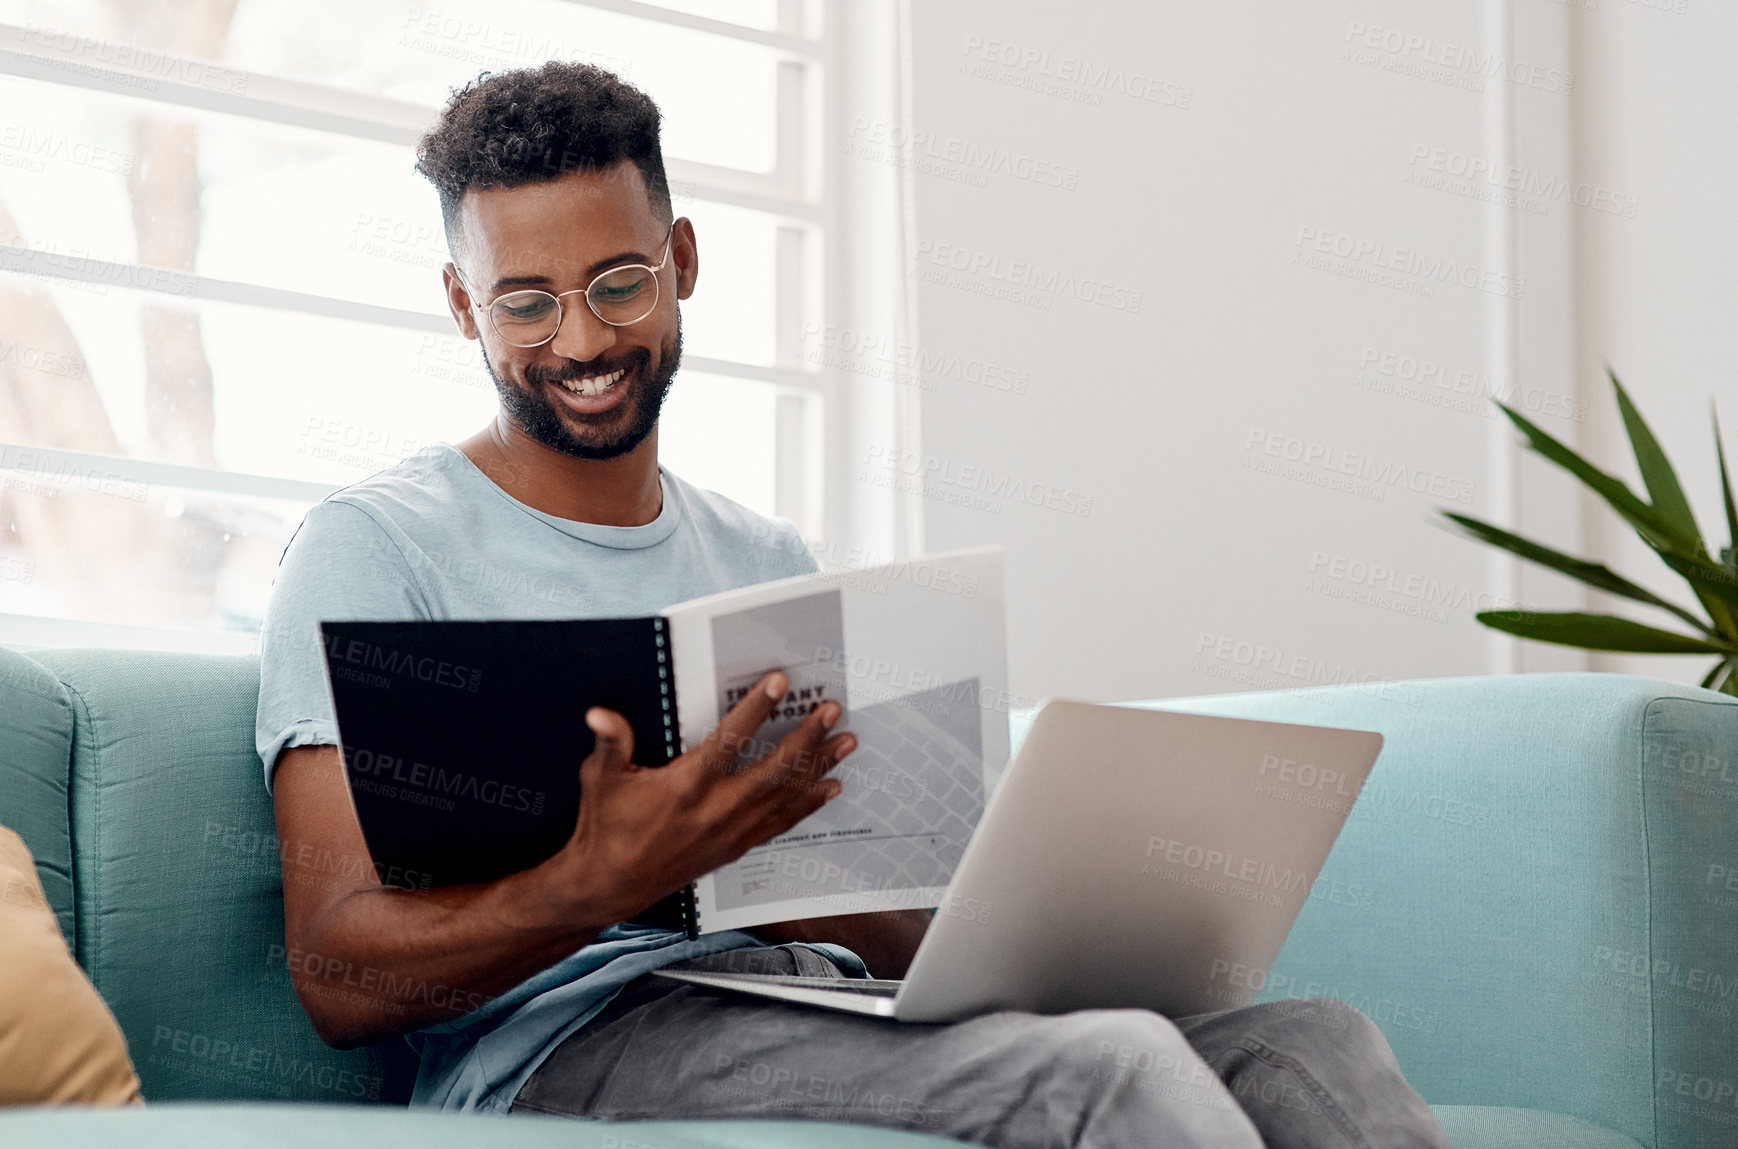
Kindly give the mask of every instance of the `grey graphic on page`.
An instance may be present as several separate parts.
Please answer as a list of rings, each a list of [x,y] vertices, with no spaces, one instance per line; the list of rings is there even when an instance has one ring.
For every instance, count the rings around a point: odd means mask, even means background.
[[[833,588],[799,598],[718,616],[712,622],[715,669],[719,692],[719,715],[726,713],[768,670],[783,669],[790,678],[786,697],[756,734],[755,745],[742,756],[743,760],[766,752],[822,700],[835,699],[843,706],[846,700],[844,674],[829,663],[836,652],[844,648],[840,592]],[[850,728],[849,723],[841,722],[839,730]]]
[[[984,791],[978,679],[970,678],[854,710],[851,725],[860,746],[833,771],[843,785],[842,794],[804,822],[798,831],[758,849],[720,872],[716,895],[719,909],[733,909],[798,898],[883,891],[897,892],[947,885],[984,807]]]

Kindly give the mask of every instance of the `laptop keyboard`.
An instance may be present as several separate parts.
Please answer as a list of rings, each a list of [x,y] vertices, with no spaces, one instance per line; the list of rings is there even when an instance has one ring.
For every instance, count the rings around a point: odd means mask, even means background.
[[[854,993],[870,996],[891,998],[897,994],[903,982],[896,980],[817,977],[781,975],[731,974],[732,979],[754,981],[758,983]]]

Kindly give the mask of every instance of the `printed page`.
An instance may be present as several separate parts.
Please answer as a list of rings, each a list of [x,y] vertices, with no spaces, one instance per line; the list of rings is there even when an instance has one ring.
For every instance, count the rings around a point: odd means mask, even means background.
[[[739,758],[739,766],[764,753],[824,699],[838,700],[845,711],[835,730],[854,732],[860,745],[831,774],[844,785],[841,795],[797,827],[702,880],[698,887],[702,930],[710,932],[815,916],[938,906],[1009,751],[1002,551],[993,547],[944,553],[876,568],[800,576],[680,604],[668,611],[683,748],[695,746],[766,671],[782,668],[791,679],[787,695]]]

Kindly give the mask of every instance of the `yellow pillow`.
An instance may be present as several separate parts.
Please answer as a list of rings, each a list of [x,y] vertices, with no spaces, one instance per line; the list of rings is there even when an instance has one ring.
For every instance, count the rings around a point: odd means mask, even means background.
[[[0,825],[0,1105],[90,1104],[95,1105],[140,1104],[139,1082],[128,1056],[125,1039],[112,1014],[69,952],[40,885],[30,853],[17,834]]]

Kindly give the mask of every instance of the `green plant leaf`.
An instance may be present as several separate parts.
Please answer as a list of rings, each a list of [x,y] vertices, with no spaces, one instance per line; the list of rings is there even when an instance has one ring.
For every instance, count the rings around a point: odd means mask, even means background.
[[[1687,581],[1712,620],[1714,631],[1724,639],[1736,639],[1733,611],[1738,607],[1738,574],[1724,565],[1714,563],[1705,556],[1686,557],[1676,552],[1656,548],[1656,552],[1664,563]]]
[[[1715,404],[1711,400],[1710,409],[1721,478],[1723,501],[1729,536],[1729,547],[1722,551],[1724,565],[1731,569],[1738,570],[1738,506],[1735,506],[1733,491],[1724,454]]]
[[[1501,401],[1492,400],[1521,431],[1534,451],[1567,470],[1600,496],[1655,549],[1670,548],[1692,556],[1696,553],[1694,541],[1680,536],[1675,528],[1617,478],[1602,471]]]
[[[1712,688],[1715,684],[1721,673],[1728,665],[1728,659],[1721,659],[1715,663],[1699,684],[1702,689]]]
[[[1707,578],[1698,579],[1686,571],[1697,570],[1704,575],[1713,572],[1713,578],[1723,577],[1723,569],[1704,558],[1705,548],[1698,536],[1687,536],[1649,504],[1641,500],[1621,480],[1603,472],[1512,409],[1498,401],[1498,405],[1527,438],[1532,449],[1571,472],[1602,497],[1637,531],[1643,541],[1689,581],[1700,603],[1707,610],[1717,632],[1738,638],[1738,626],[1729,607],[1736,601],[1706,586]]]
[[[1690,558],[1674,551],[1655,549],[1667,565],[1690,583],[1705,607],[1714,599],[1714,605],[1738,607],[1738,573],[1705,557]]]
[[[1661,598],[1617,574],[1605,566],[1574,557],[1513,534],[1493,525],[1457,513],[1442,511],[1443,515],[1455,523],[1471,536],[1600,589],[1667,610],[1705,633],[1713,633],[1708,624],[1682,608]]]
[[[1725,655],[1738,652],[1738,648],[1695,636],[1666,631],[1616,616],[1566,612],[1487,611],[1476,614],[1478,622],[1494,629],[1528,639],[1597,650],[1639,653],[1712,653]]]
[[[1698,550],[1705,550],[1693,513],[1674,470],[1661,446],[1632,402],[1614,372],[1608,366],[1608,373],[1634,454],[1654,511],[1679,535],[1695,544]]]

